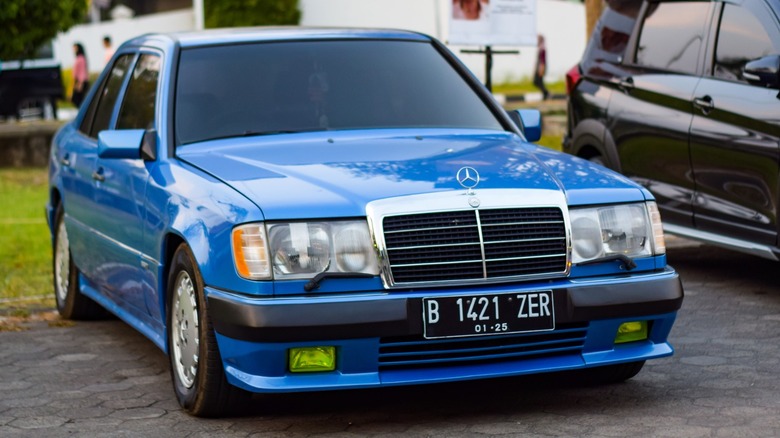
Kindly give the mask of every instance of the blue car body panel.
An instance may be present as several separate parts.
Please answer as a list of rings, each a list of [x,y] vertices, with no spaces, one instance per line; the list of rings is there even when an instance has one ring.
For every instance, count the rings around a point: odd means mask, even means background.
[[[474,286],[389,289],[380,276],[326,279],[314,293],[303,292],[309,280],[249,280],[238,275],[230,236],[236,226],[253,223],[314,220],[365,219],[370,202],[433,193],[467,193],[456,178],[460,168],[479,169],[479,190],[528,189],[564,196],[568,209],[652,201],[650,193],[624,177],[586,161],[525,142],[522,132],[453,56],[450,63],[473,88],[506,130],[432,127],[328,130],[207,140],[177,146],[173,126],[179,53],[188,49],[255,42],[349,40],[387,40],[435,44],[428,36],[402,31],[278,28],[259,33],[252,29],[144,36],[125,43],[113,57],[151,55],[161,58],[153,130],[114,130],[122,102],[115,105],[103,147],[81,129],[91,116],[87,108],[109,76],[109,68],[99,78],[76,119],[59,130],[53,142],[50,167],[51,197],[46,210],[53,234],[56,208],[62,206],[81,292],[129,323],[167,352],[170,257],[181,243],[191,248],[215,324],[219,350],[229,383],[251,391],[276,392],[441,382],[572,369],[639,361],[670,355],[674,351],[666,339],[682,300],[682,285],[662,254],[634,259],[637,267],[628,273],[620,260],[586,265],[567,264],[566,275]],[[483,358],[463,358],[454,364],[433,360],[429,363],[408,361],[392,349],[445,348],[449,341],[421,339],[422,312],[418,312],[424,297],[535,292],[541,290],[552,291],[564,325],[554,332],[568,341],[559,343],[525,333],[490,337],[528,344],[538,355],[493,349]],[[295,375],[288,371],[287,350],[295,346],[335,345],[338,355],[337,371]],[[638,320],[650,322],[649,339],[623,345],[613,344],[620,323]],[[317,336],[306,318],[321,323],[338,337]],[[128,144],[140,142],[152,155],[134,159]],[[598,300],[586,303],[589,289],[597,292]],[[350,306],[366,311],[364,316],[349,313]],[[468,340],[454,349],[471,350]],[[343,322],[327,320],[327,315],[344,318]],[[127,91],[129,79],[125,79],[120,96]],[[483,337],[474,337],[476,350]],[[277,325],[268,326],[272,314]]]

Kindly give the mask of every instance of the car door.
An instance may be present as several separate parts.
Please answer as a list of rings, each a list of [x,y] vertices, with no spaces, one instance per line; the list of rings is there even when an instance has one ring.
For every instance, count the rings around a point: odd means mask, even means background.
[[[776,16],[763,0],[723,4],[715,44],[712,51],[712,65],[696,88],[693,103],[695,109],[691,132],[691,159],[696,185],[694,216],[697,229],[763,244],[774,245],[777,237],[778,177],[780,170],[780,101],[777,90],[749,82],[743,71],[747,62],[767,56],[780,54],[780,27]]]
[[[110,117],[135,56],[134,54],[125,54],[117,59],[91,99],[89,103],[77,132],[69,138],[67,145],[58,159],[62,167],[63,192],[66,222],[71,243],[74,260],[90,286],[94,287],[95,281],[100,275],[99,267],[105,263],[105,255],[95,249],[101,245],[101,236],[95,232],[99,227],[103,217],[97,214],[95,206],[96,197],[95,192],[97,185],[94,174],[97,160],[97,136],[99,131],[108,127]]]
[[[705,46],[706,28],[712,9],[710,2],[692,1],[688,2],[648,2],[640,13],[639,28],[632,36],[623,66],[625,75],[614,79],[617,91],[612,94],[608,107],[607,122],[618,152],[621,172],[648,188],[656,198],[664,220],[686,226],[692,226],[692,202],[694,187],[689,156],[688,134],[692,117],[690,102],[700,77],[702,52]]]
[[[96,181],[94,213],[101,219],[95,222],[95,228],[101,237],[101,262],[97,279],[101,287],[125,308],[139,318],[145,318],[149,311],[146,300],[145,277],[148,273],[147,268],[153,264],[141,251],[143,243],[143,224],[146,217],[145,195],[149,174],[148,167],[154,162],[138,158],[97,158],[95,171]],[[161,57],[158,53],[141,51],[122,91],[110,125],[116,130],[145,129],[155,136],[155,116]]]

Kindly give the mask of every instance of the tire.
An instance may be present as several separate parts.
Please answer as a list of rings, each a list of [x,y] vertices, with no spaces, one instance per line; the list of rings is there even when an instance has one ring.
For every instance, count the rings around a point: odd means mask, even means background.
[[[193,415],[203,417],[213,417],[231,413],[230,411],[249,398],[249,393],[229,384],[226,379],[204,295],[203,282],[189,248],[183,243],[177,249],[172,259],[168,277],[169,313],[168,322],[168,346],[173,388],[179,403],[185,411]]]
[[[79,272],[71,256],[70,243],[64,221],[64,208],[59,204],[55,214],[55,220],[53,250],[53,281],[57,310],[62,318],[73,320],[84,320],[99,319],[107,316],[107,312],[94,301],[80,292],[79,287]]]
[[[585,377],[590,383],[597,384],[610,384],[623,382],[632,378],[640,372],[646,361],[628,362],[627,363],[600,367],[584,370]]]

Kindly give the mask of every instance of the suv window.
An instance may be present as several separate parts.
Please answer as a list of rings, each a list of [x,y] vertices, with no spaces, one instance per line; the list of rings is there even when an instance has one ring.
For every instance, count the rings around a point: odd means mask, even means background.
[[[764,23],[751,11],[745,8],[730,4],[725,4],[720,25],[716,50],[713,75],[718,78],[735,81],[747,82],[742,75],[742,70],[747,62],[756,59],[772,54],[780,53],[777,46],[780,42],[780,37],[776,28],[770,23]]]
[[[160,69],[160,57],[152,54],[142,54],[137,63],[129,82],[118,118],[116,129],[154,129],[154,121],[157,87]]]
[[[709,2],[663,2],[659,3],[650,3],[643,21],[635,59],[636,64],[653,68],[691,74],[695,74],[697,70],[699,52],[704,40],[705,26],[710,6]]]
[[[104,86],[100,91],[98,95],[94,96],[89,108],[82,127],[82,131],[86,132],[85,126],[89,126],[90,122],[89,136],[94,138],[102,130],[108,129],[113,108],[117,100],[119,92],[135,55],[129,54],[118,58],[107,78]],[[90,120],[94,117],[94,121]]]

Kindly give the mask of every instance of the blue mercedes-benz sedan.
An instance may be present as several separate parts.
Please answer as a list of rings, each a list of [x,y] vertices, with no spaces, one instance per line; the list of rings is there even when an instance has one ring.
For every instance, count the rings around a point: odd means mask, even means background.
[[[667,265],[661,220],[651,193],[627,179],[595,164],[528,143],[540,139],[541,119],[536,110],[504,111],[465,67],[438,40],[417,33],[385,30],[271,28],[146,35],[122,44],[90,92],[76,119],[62,128],[53,141],[50,160],[50,197],[47,210],[52,235],[55,295],[63,318],[90,319],[109,311],[146,336],[169,355],[174,393],[186,412],[206,417],[223,414],[252,393],[328,390],[446,382],[579,369],[598,382],[623,381],[638,373],[646,360],[673,354],[667,339],[684,296],[679,276]]]

